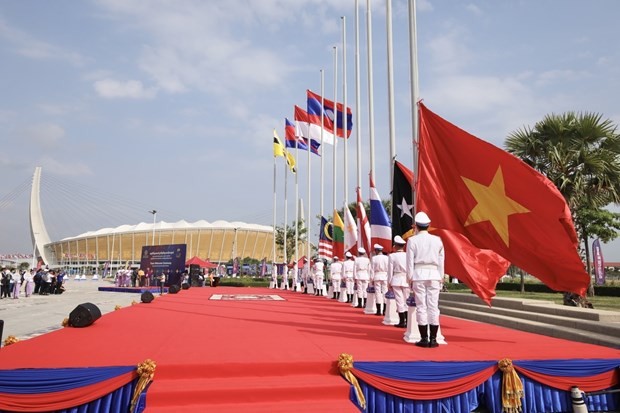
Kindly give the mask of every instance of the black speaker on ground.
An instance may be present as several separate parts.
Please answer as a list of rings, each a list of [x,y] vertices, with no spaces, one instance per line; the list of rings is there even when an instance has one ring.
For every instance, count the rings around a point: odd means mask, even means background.
[[[190,288],[190,284],[186,283],[183,283],[181,287],[182,287],[182,289],[186,290]]]
[[[180,290],[180,289],[179,285],[175,284],[171,285],[170,285],[168,289],[168,293],[173,294],[177,294]]]
[[[86,327],[92,324],[101,317],[101,312],[98,307],[94,304],[90,303],[84,303],[79,305],[70,313],[69,318],[69,324],[73,327]]]
[[[150,291],[146,291],[141,294],[141,302],[144,303],[149,303],[153,301],[154,300],[154,296]]]

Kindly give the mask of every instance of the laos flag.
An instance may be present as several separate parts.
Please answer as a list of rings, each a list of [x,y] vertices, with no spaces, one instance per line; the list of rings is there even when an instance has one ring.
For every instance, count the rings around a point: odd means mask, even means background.
[[[344,107],[342,103],[333,104],[335,103],[307,89],[307,109],[308,115],[316,120],[317,120],[320,125],[321,112],[326,117],[330,119],[331,122],[324,122],[324,126],[326,123],[330,126],[325,126],[326,129],[332,127],[329,130],[333,132],[334,122],[338,137],[344,137]],[[351,107],[346,107],[346,119],[347,137],[349,139],[353,125]],[[322,100],[323,105],[320,104]]]

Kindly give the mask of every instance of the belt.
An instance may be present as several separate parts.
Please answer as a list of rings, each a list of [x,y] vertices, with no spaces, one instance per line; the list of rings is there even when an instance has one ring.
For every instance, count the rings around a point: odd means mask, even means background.
[[[439,267],[437,265],[433,264],[414,264],[414,269],[432,269],[437,270]]]
[[[392,274],[394,275],[392,276],[406,276],[406,272],[396,272]]]

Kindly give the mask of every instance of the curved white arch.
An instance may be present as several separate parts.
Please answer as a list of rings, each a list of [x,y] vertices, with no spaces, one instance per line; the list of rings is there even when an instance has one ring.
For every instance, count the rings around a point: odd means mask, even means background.
[[[31,237],[33,244],[33,249],[35,253],[35,258],[39,256],[46,265],[55,265],[56,263],[55,255],[45,247],[51,243],[50,238],[45,226],[40,203],[40,187],[41,167],[36,167],[34,172],[31,191],[31,195],[29,212],[30,220]]]

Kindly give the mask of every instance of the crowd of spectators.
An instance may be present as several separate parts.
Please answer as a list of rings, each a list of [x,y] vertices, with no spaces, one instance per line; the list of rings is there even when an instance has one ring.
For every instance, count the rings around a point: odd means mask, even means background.
[[[41,267],[37,269],[25,270],[20,270],[16,268],[8,268],[3,266],[0,270],[0,299],[9,298],[18,299],[21,292],[26,298],[33,294],[46,295],[62,294],[65,289],[63,285],[66,275],[64,270],[52,269],[45,267]]]

